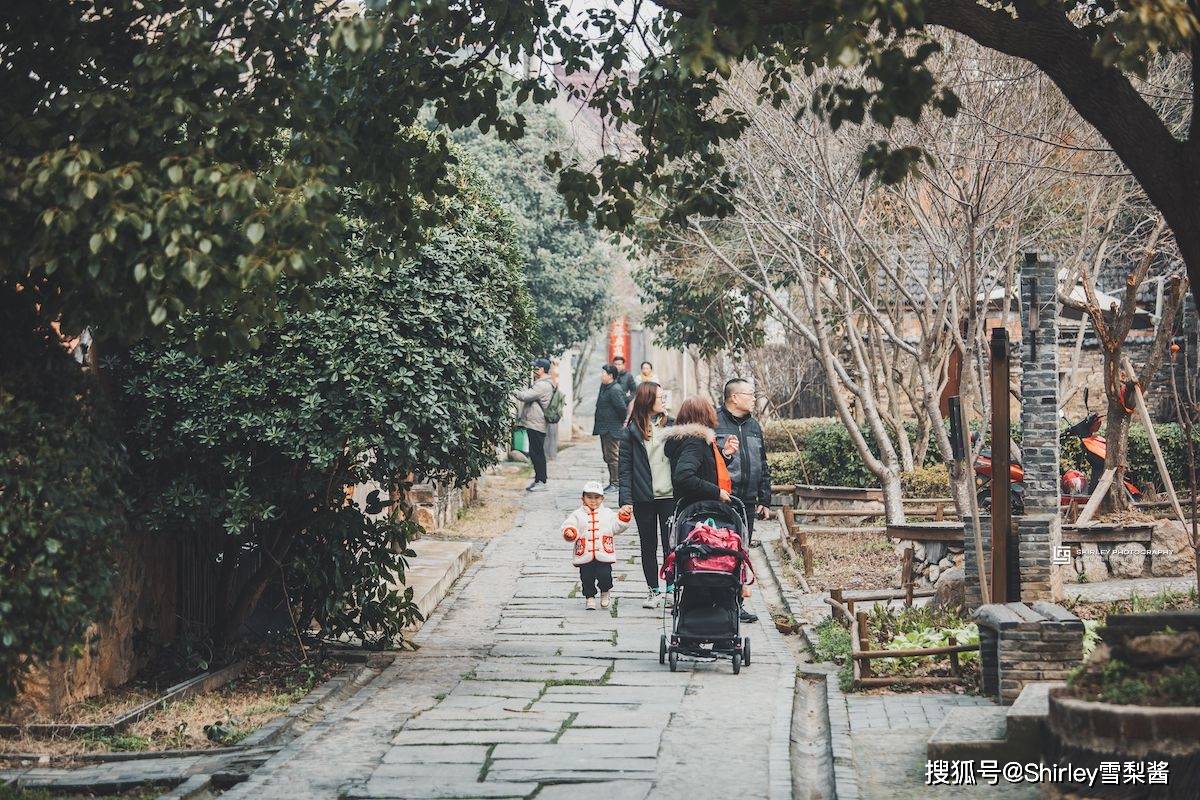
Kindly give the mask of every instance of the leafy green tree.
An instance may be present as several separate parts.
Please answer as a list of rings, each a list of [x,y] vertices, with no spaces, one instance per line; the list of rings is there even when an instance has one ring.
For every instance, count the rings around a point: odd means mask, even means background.
[[[139,506],[141,522],[151,530],[210,541],[223,574],[220,617],[213,634],[219,644],[232,639],[268,583],[284,575],[304,622],[315,617],[328,633],[353,633],[370,641],[391,641],[416,612],[409,592],[398,593],[386,583],[403,583],[405,544],[417,527],[402,516],[369,519],[384,507],[377,495],[363,508],[348,499],[351,486],[372,481],[402,490],[417,476],[461,483],[477,476],[495,457],[496,445],[509,433],[509,392],[528,356],[532,327],[512,226],[479,178],[460,167],[451,172],[459,192],[440,213],[451,221],[426,234],[415,258],[399,254],[373,224],[350,222],[353,265],[312,285],[310,308],[290,281],[278,291],[278,322],[250,329],[262,345],[223,360],[189,351],[186,343],[227,325],[231,313],[188,314],[168,325],[164,344],[145,343],[134,349],[122,383],[135,423],[130,433],[135,472],[144,491]]]
[[[678,348],[695,347],[703,357],[727,351],[736,357],[764,343],[762,320],[766,318],[765,302],[761,296],[747,292],[735,275],[695,260],[700,255],[696,247],[689,252],[680,247],[668,250],[659,250],[659,260],[639,266],[633,274],[648,309],[645,324],[656,331],[656,340],[665,345]]]
[[[583,341],[605,322],[610,295],[611,271],[597,230],[567,217],[565,204],[557,189],[557,177],[546,167],[545,160],[552,153],[574,149],[563,126],[549,109],[535,108],[526,118],[526,136],[515,142],[506,142],[494,135],[485,135],[474,129],[464,129],[453,138],[462,145],[495,188],[505,209],[512,215],[525,262],[524,270],[531,295],[538,335],[536,351],[556,354]]]
[[[35,662],[64,654],[77,647],[87,626],[103,607],[113,578],[112,550],[125,528],[125,499],[122,488],[127,462],[114,434],[112,419],[92,379],[69,356],[51,327],[38,325],[28,294],[0,291],[0,316],[19,322],[22,335],[0,336],[0,362],[6,366],[0,376],[0,707],[12,702],[25,671]]]
[[[571,215],[610,228],[628,228],[647,197],[658,197],[665,221],[728,212],[733,181],[719,147],[745,130],[749,119],[722,101],[722,82],[739,63],[756,66],[762,101],[780,105],[794,90],[793,74],[829,70],[806,105],[834,127],[870,119],[886,128],[932,109],[951,116],[959,100],[937,82],[929,61],[940,48],[928,31],[940,26],[1039,67],[1110,144],[1169,223],[1200,297],[1200,139],[1194,128],[1195,68],[1169,111],[1154,105],[1162,91],[1139,82],[1152,62],[1195,60],[1200,24],[1190,4],[922,0],[859,3],[846,0],[665,0],[574,12],[563,0],[368,0],[359,14],[332,0],[58,0],[13,0],[0,13],[2,77],[0,168],[0,278],[29,286],[68,330],[105,323],[114,335],[134,334],[174,312],[237,295],[248,311],[263,307],[263,292],[241,293],[286,274],[318,275],[343,257],[338,187],[361,187],[355,197],[389,196],[395,229],[414,232],[433,223],[428,200],[444,175],[445,148],[406,147],[391,135],[413,123],[424,106],[445,130],[477,125],[512,140],[524,132],[524,115],[502,113],[505,101],[546,103],[554,92],[539,76],[510,77],[533,60],[571,72],[599,71],[594,80],[569,84],[566,91],[609,123],[611,147],[592,163],[565,152],[549,155]],[[922,151],[879,140],[863,152],[862,172],[897,182],[922,162]]]
[[[273,284],[282,277],[301,285],[351,263],[346,219],[361,217],[386,227],[396,246],[410,245],[439,222],[437,197],[452,190],[446,176],[446,137],[403,136],[426,106],[443,125],[481,124],[512,136],[514,123],[500,116],[495,99],[508,76],[489,61],[462,58],[477,39],[465,18],[396,9],[396,14],[354,13],[329,0],[10,0],[0,12],[0,280],[34,294],[43,315],[72,333],[90,325],[102,339],[133,341],[187,310],[215,309],[232,300],[241,313],[223,318],[236,339],[274,310]],[[524,91],[543,98],[548,90],[526,85]],[[212,330],[219,341],[228,331]]]

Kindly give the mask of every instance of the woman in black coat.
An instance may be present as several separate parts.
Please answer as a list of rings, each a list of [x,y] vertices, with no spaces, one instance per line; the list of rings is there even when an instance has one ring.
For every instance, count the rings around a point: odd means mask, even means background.
[[[681,508],[702,500],[730,501],[730,489],[721,486],[717,463],[718,452],[715,445],[716,414],[711,402],[702,397],[694,397],[684,401],[664,448],[671,465],[674,496]],[[725,450],[721,455],[725,462],[737,452],[739,444],[735,435],[727,439]]]
[[[728,503],[731,497],[732,484],[724,464],[734,457],[740,445],[736,436],[727,437],[724,449],[719,451],[715,443],[716,412],[708,398],[694,397],[683,402],[675,425],[667,431],[668,438],[664,448],[671,464],[673,489],[680,509],[702,500],[718,500]],[[739,616],[743,622],[756,622],[758,617],[742,608]]]
[[[634,396],[630,418],[620,437],[619,490],[619,504],[622,510],[632,514],[636,522],[640,540],[642,565],[649,592],[643,607],[656,608],[660,598],[657,551],[661,543],[664,560],[669,547],[669,526],[674,507],[671,467],[664,451],[667,427],[673,423],[665,413],[662,388],[656,383],[647,381],[639,385]]]

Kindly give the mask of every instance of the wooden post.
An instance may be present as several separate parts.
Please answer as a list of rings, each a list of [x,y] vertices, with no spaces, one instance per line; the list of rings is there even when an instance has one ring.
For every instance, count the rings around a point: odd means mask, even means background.
[[[952,671],[957,676],[961,676],[961,668],[957,652],[951,652],[949,655]],[[952,647],[957,645],[956,637],[950,636],[948,639],[948,645]]]
[[[905,591],[905,606],[911,609],[913,596],[912,594],[913,588],[913,570],[914,548],[910,546],[905,549],[902,561],[902,587]]]
[[[1132,364],[1127,356],[1122,356],[1122,365],[1134,383],[1134,397],[1137,411],[1142,422],[1146,429],[1153,454],[1168,497],[1180,523],[1186,529],[1189,525],[1185,518],[1169,473],[1153,426],[1153,422],[1146,407],[1142,391]]]
[[[842,594],[843,594],[841,589],[832,589],[830,592],[830,598],[842,604],[843,599]],[[837,606],[833,606],[832,616],[835,621],[839,619],[841,612]]]
[[[856,614],[856,618],[858,630],[858,646],[860,651],[867,651],[871,649],[867,619],[867,613],[861,611]],[[861,663],[861,672],[863,676],[871,676],[871,668],[869,659],[863,659]]]
[[[1090,523],[1091,519],[1099,507],[1109,488],[1115,476],[1115,469],[1109,468],[1104,471],[1088,501],[1076,520],[1076,524],[1082,526]]]
[[[1010,432],[1010,349],[1008,332],[1003,326],[992,330],[990,353],[991,370],[990,381],[992,413],[991,428],[991,458],[992,470],[991,485],[992,515],[992,584],[993,602],[1002,603],[1015,599],[1010,590],[1009,538],[1011,533]]]

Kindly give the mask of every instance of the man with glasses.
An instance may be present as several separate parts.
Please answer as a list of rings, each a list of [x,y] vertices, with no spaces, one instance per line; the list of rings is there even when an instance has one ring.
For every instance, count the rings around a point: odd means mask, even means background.
[[[717,441],[722,450],[729,439],[735,441],[733,455],[728,465],[734,495],[744,503],[748,521],[747,546],[752,542],[755,517],[766,519],[771,498],[771,481],[762,428],[752,415],[755,404],[755,395],[751,384],[742,378],[733,378],[724,385],[724,405],[718,410]],[[756,615],[742,609],[742,621],[751,622],[758,620]]]

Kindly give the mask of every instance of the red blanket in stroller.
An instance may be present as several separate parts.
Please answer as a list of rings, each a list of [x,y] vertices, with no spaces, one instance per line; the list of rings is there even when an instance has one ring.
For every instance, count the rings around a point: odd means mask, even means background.
[[[731,550],[738,552],[742,558],[742,570],[741,579],[743,583],[753,583],[754,579],[749,554],[743,546],[741,538],[736,532],[728,528],[720,528],[701,522],[696,525],[681,544],[696,545],[709,548]],[[684,555],[684,572],[719,572],[733,574],[737,566],[737,557],[727,554],[708,554]],[[675,561],[676,555],[673,551],[667,557],[662,568],[660,577],[673,576],[675,572]]]

